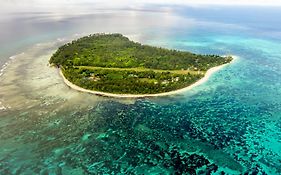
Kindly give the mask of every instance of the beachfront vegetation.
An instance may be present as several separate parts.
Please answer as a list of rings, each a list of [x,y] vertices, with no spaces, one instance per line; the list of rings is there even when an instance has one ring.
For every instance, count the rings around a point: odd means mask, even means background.
[[[120,34],[95,34],[78,39],[62,46],[54,53],[49,62],[61,68],[64,75],[69,81],[77,85],[86,89],[119,94],[152,94],[171,91],[185,87],[197,81],[204,76],[207,70],[213,67],[227,63],[231,61],[232,57],[223,57],[216,55],[201,55],[183,51],[173,50],[143,45],[139,43],[131,41],[127,38]]]

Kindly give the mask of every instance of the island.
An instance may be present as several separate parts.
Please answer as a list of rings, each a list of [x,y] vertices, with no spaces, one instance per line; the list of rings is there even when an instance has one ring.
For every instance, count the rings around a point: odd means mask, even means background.
[[[131,41],[126,37],[121,34],[93,34],[73,41],[62,46],[53,54],[49,61],[50,64],[58,67],[67,85],[78,90],[95,94],[116,97],[139,97],[167,95],[179,91],[184,88],[190,87],[206,77],[209,70],[216,70],[223,65],[225,65],[233,60],[233,57],[229,56],[195,54],[190,52],[163,48],[146,45],[137,42]]]

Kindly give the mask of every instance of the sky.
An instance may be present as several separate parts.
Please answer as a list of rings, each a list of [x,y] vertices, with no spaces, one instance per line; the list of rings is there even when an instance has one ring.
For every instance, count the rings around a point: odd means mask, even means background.
[[[227,5],[268,5],[272,6],[277,5],[281,5],[281,1],[279,0],[0,0],[1,4],[22,4],[22,5],[26,3],[31,4],[59,4],[76,3],[80,3],[78,4],[85,3],[103,3],[108,5],[112,4],[116,5],[120,4],[121,5],[131,5],[136,3],[139,4],[145,3],[164,4],[189,4],[194,5],[199,4],[213,4],[218,5],[216,4]]]
[[[227,5],[231,6],[235,5],[244,6],[244,5],[251,6],[281,6],[281,0],[0,0],[0,12],[8,12],[31,11],[61,11],[73,9],[79,11],[79,6],[81,8],[85,8],[85,6],[90,6],[98,8],[118,8],[123,7],[136,8],[140,8],[150,4],[173,5],[187,5],[200,7],[206,5]]]

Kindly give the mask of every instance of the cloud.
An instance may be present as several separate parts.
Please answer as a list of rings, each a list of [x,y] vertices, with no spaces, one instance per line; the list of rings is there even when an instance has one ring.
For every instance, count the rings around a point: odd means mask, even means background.
[[[213,5],[226,5],[230,6],[237,5],[242,6],[246,5],[261,6],[281,6],[281,0],[2,0],[0,8],[0,13],[6,11],[10,12],[27,11],[58,11],[62,12],[63,11],[76,12],[88,10],[91,8],[120,8],[125,7],[136,8],[145,7],[152,4],[155,5],[187,5],[200,7],[204,6]]]
[[[222,5],[262,5],[266,6],[271,5],[269,6],[276,5],[281,5],[281,1],[279,0],[227,0],[10,0],[5,2],[1,2],[2,5],[2,3],[17,4],[23,4],[21,5],[27,4],[32,5],[41,4],[50,5],[71,4],[76,4],[91,3],[95,4],[95,3],[107,5],[124,5],[145,4],[168,4],[197,5],[207,4]]]
[[[270,6],[281,5],[281,1],[279,0],[149,0],[134,0],[136,1],[123,0],[123,2],[128,4],[139,3],[159,4],[168,4],[187,5],[251,5]],[[89,1],[91,0],[87,0]]]
[[[159,3],[163,2],[167,4],[175,4],[200,5],[205,5],[203,4],[210,5],[262,5],[266,6],[270,5],[281,5],[281,4],[280,0],[172,0],[163,0],[165,1],[159,0],[155,0],[152,2],[159,2]]]

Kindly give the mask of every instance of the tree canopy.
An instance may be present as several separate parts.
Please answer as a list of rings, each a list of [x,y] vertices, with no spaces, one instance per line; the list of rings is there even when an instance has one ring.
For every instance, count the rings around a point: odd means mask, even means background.
[[[229,57],[223,57],[216,55],[206,55],[196,54],[189,52],[162,48],[145,45],[131,41],[126,37],[120,34],[94,34],[75,40],[60,47],[53,55],[50,59],[50,63],[55,65],[61,68],[65,77],[74,84],[87,89],[113,93],[126,94],[152,94],[170,91],[182,88],[191,84],[203,77],[206,71],[211,68],[220,65],[230,62],[233,58]]]

